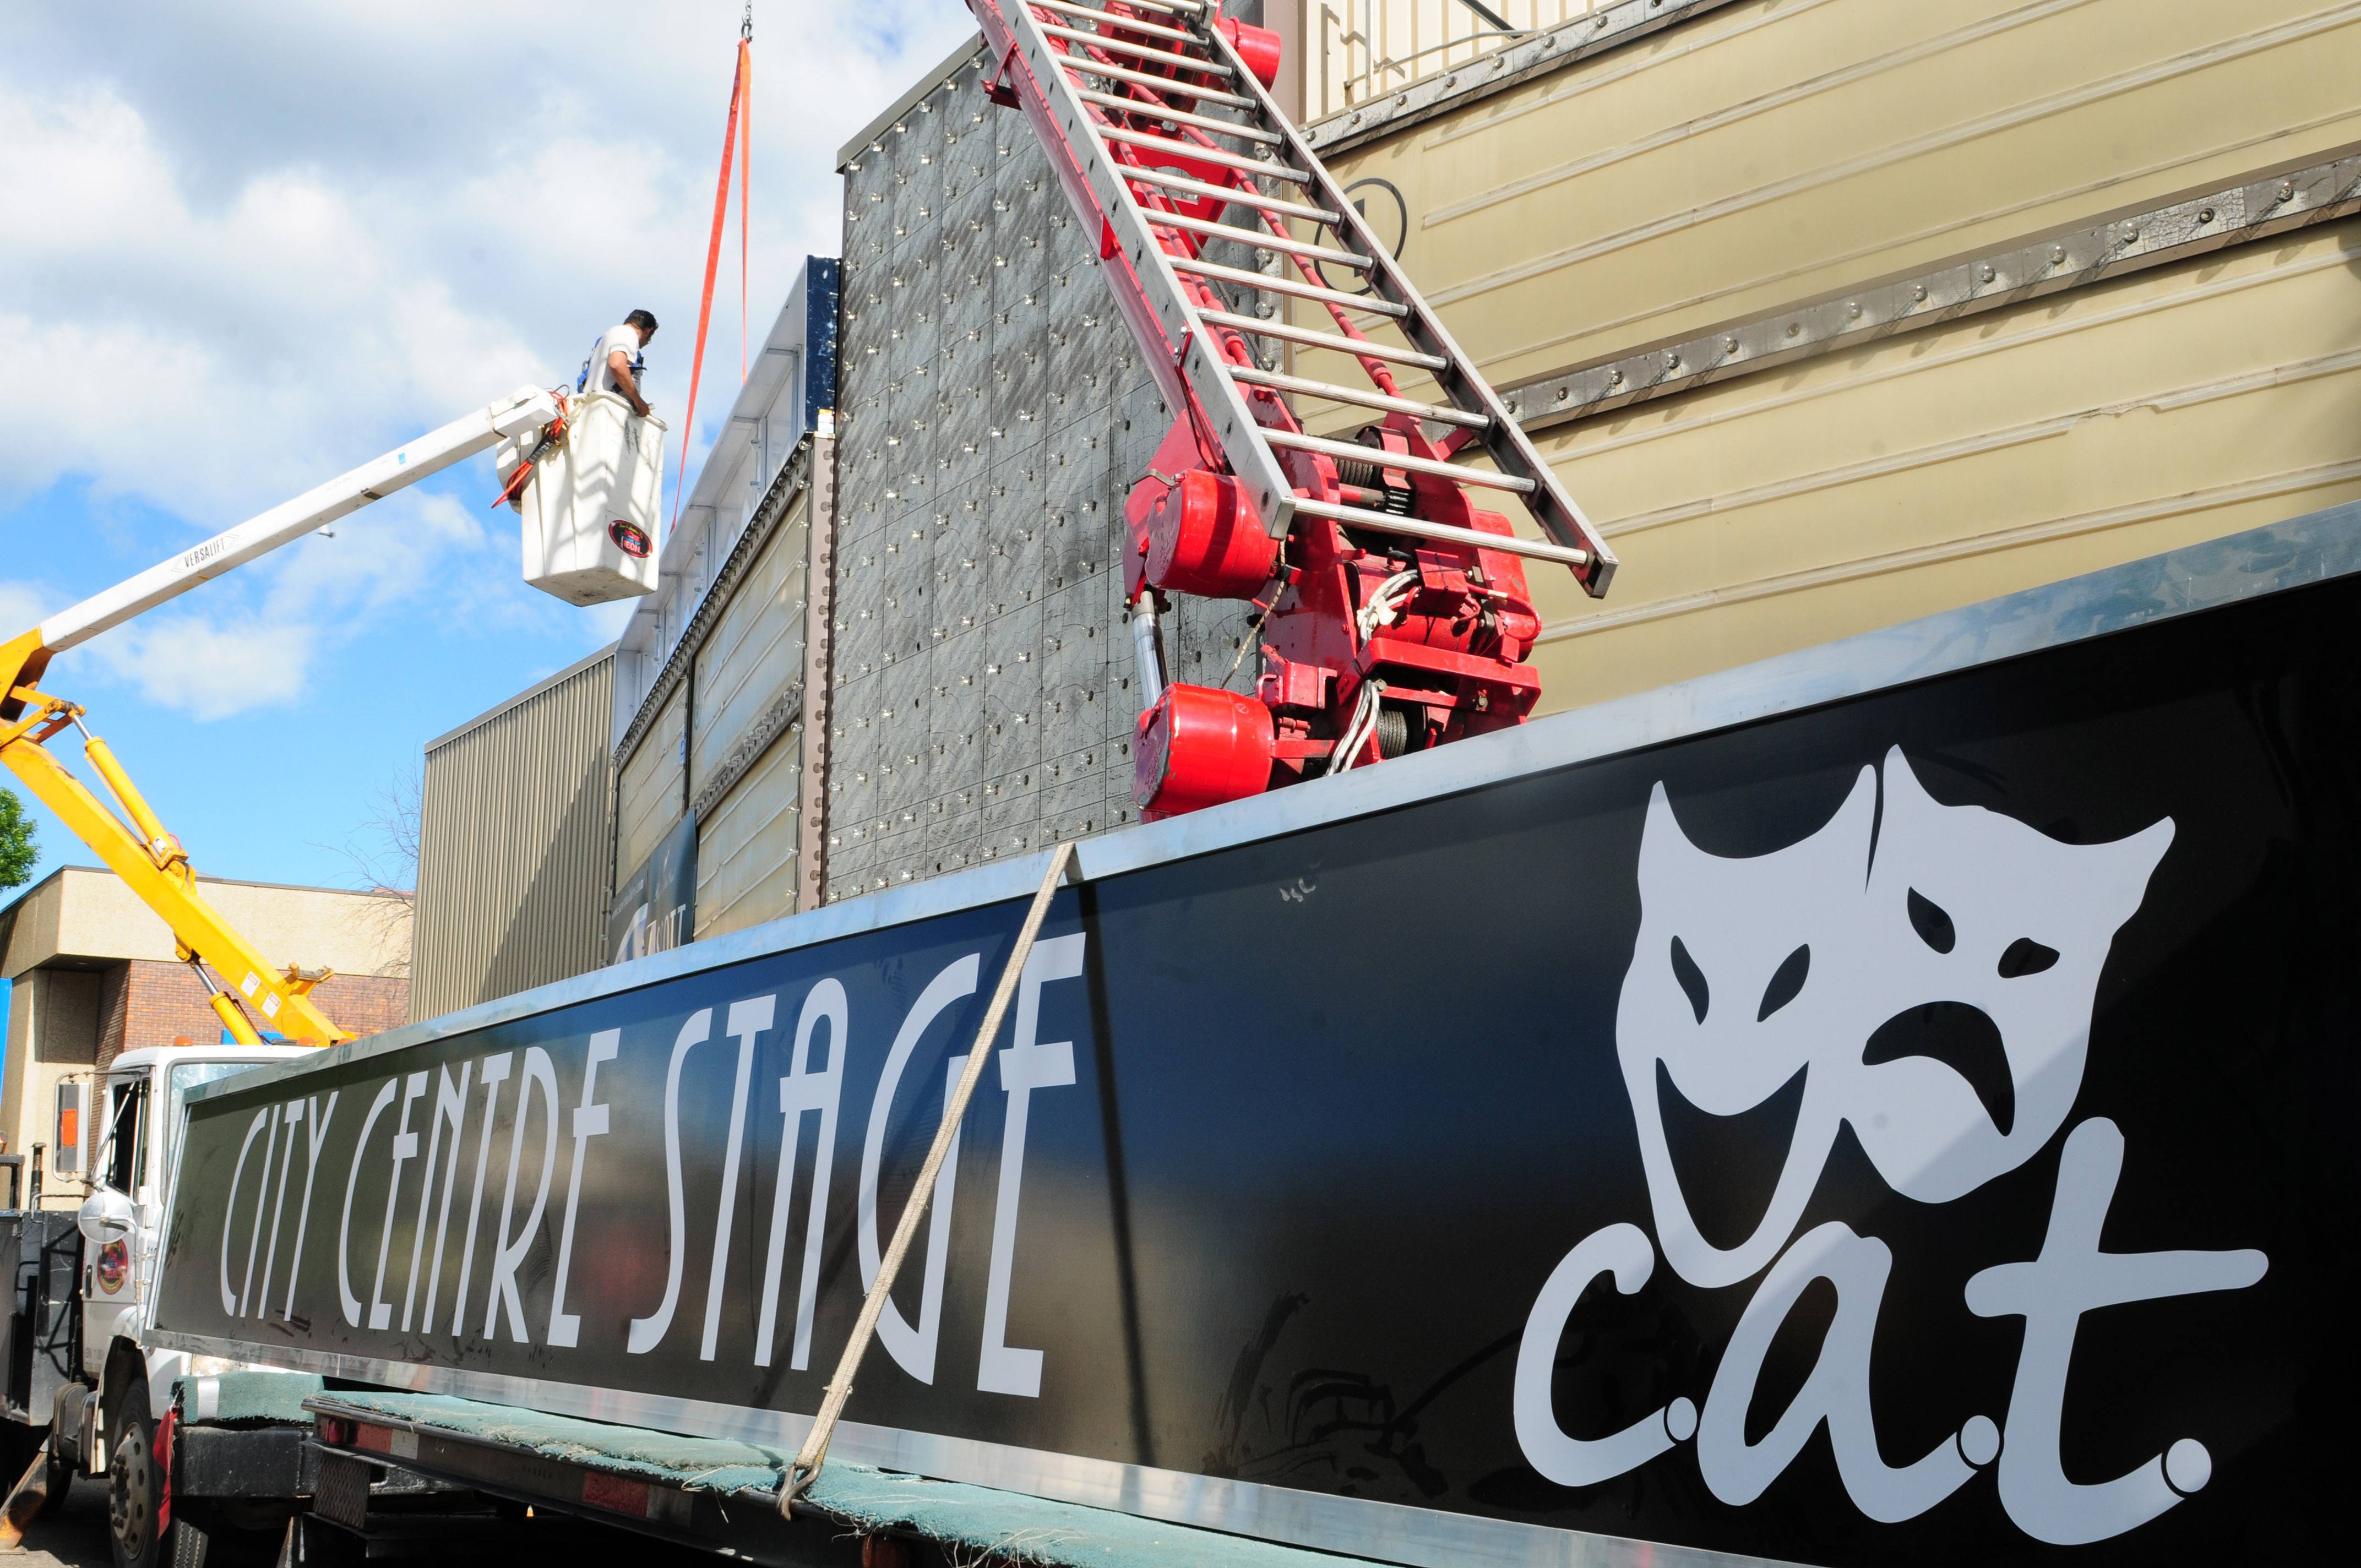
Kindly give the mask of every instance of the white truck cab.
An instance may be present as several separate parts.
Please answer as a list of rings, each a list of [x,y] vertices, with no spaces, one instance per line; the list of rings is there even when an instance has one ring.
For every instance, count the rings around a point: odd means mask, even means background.
[[[211,1375],[231,1366],[193,1366],[185,1353],[146,1348],[143,1332],[164,1225],[188,1091],[261,1064],[313,1054],[310,1047],[225,1045],[136,1048],[119,1056],[104,1073],[103,1110],[104,1132],[91,1170],[93,1196],[82,1207],[83,1258],[80,1292],[82,1312],[82,1371],[93,1387],[89,1398],[94,1440],[83,1447],[82,1463],[91,1474],[105,1470],[108,1457],[126,1435],[116,1416],[135,1392],[141,1420],[160,1409],[159,1400],[174,1378],[189,1374]]]

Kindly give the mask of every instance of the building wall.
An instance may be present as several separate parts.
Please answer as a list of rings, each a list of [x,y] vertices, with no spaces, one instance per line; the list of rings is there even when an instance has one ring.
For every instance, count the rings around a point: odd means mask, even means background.
[[[609,834],[608,751],[614,665],[612,649],[602,651],[427,745],[424,752],[415,969],[409,1002],[415,1017],[430,1017],[596,968],[603,943]]]
[[[1744,334],[1872,285],[2053,231],[2136,237],[2110,216],[2186,193],[2275,175],[2361,140],[2361,111],[2345,86],[2361,62],[2361,5],[2340,0],[1973,0],[1938,7],[1863,0],[1750,0],[1695,9],[1694,17],[1393,130],[1320,126],[1331,167],[1347,181],[1383,180],[1402,192],[1409,219],[1402,261],[1497,385],[1538,384],[1683,340]],[[1589,602],[1559,573],[1532,574],[1548,627],[1539,654],[1547,707],[1575,707],[2304,512],[2361,493],[2356,229],[2341,221],[2132,272],[2099,268],[2043,298],[2037,275],[1965,309],[1903,319],[1837,351],[1596,412],[1525,404],[1527,425],[1623,559],[1609,599]]]
[[[833,515],[835,442],[823,434],[807,435],[776,473],[673,641],[668,656],[622,733],[615,756],[617,828],[613,862],[618,883],[629,879],[691,812],[697,834],[694,934],[707,937],[776,918],[818,900],[818,880],[806,872],[814,834],[803,821],[807,702],[817,679],[811,627],[816,561],[825,574]]]
[[[103,1070],[126,1050],[217,1042],[223,1030],[200,985],[183,964],[141,959],[121,964],[100,976],[104,984],[104,1012],[95,1065]],[[315,988],[311,996],[338,1025],[362,1037],[396,1027],[411,1021],[410,981],[402,976],[335,975]]]
[[[275,962],[331,969],[342,974],[401,976],[409,971],[412,901],[401,894],[241,882],[200,875],[197,887],[206,900]],[[27,890],[0,916],[0,973],[14,978],[60,955],[101,960],[137,959],[175,961],[175,941],[166,923],[110,871],[66,865]]]
[[[53,1143],[57,1085],[69,1078],[92,1079],[126,1048],[217,1041],[222,1027],[187,967],[176,959],[170,930],[112,872],[64,866],[28,890],[0,914],[0,974],[7,978],[6,1053],[0,1070],[0,1152],[28,1153],[33,1143]],[[399,895],[201,879],[199,891],[272,959],[338,971],[313,993],[325,1012],[344,1027],[365,1036],[408,1018],[411,901]],[[78,1192],[78,1185],[60,1186],[52,1168],[44,1174],[50,1193]],[[84,1143],[93,1148],[99,1133],[86,1108]]]
[[[615,870],[620,878],[646,859],[679,822],[686,808],[685,762],[687,692],[677,690],[656,709],[653,724],[619,768],[617,784]]]
[[[811,490],[806,488],[792,501],[779,525],[755,554],[694,659],[697,729],[691,743],[689,793],[699,823],[695,933],[698,938],[749,927],[796,908],[802,728]]]

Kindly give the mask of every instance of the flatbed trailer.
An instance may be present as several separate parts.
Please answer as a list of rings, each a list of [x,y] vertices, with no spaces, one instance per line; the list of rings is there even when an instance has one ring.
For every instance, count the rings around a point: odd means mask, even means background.
[[[1349,1568],[1365,1562],[1016,1493],[851,1464],[832,1464],[786,1518],[773,1504],[795,1458],[792,1449],[627,1427],[440,1395],[341,1391],[311,1397],[323,1484],[311,1530],[326,1527],[363,1541],[416,1515],[369,1515],[368,1485],[400,1471],[537,1511],[560,1512],[682,1545],[780,1568],[891,1562],[907,1568],[1005,1560],[1052,1568],[1123,1568],[1181,1561],[1218,1568]]]
[[[865,1528],[834,1475],[981,1508],[962,1486],[1311,1551],[1404,1564],[1979,1563],[2043,1553],[2107,1564],[2295,1559],[2336,1539],[2317,1469],[2352,1454],[2339,1301],[2356,1171],[2346,1117],[2361,924],[2361,507],[2346,506],[1810,651],[1079,844],[932,1212],[809,1505],[831,1530]],[[323,1376],[328,1449],[499,1490],[497,1471],[607,1426],[544,1498],[636,1476],[658,1516],[732,1520],[730,1550],[782,1551],[762,1474],[802,1444],[1043,861],[1038,856],[829,905],[192,1091],[149,1343]],[[628,1457],[650,1432],[747,1460],[733,1503]],[[1374,986],[1412,959],[1449,989]]]

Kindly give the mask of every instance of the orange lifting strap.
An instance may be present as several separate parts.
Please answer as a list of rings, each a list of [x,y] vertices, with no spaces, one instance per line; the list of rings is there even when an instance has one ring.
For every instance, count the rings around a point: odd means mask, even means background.
[[[752,6],[749,3],[743,18],[730,103],[691,367],[682,451],[673,521],[676,524],[686,489],[687,463],[703,357],[708,331],[719,254],[725,230],[733,161],[739,170],[741,252],[741,385],[747,373],[747,334],[748,206],[751,174]]]

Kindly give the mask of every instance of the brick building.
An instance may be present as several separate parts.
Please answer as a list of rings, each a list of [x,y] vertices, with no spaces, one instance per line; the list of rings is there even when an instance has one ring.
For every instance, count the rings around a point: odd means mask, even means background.
[[[44,1187],[51,1195],[80,1197],[95,1118],[77,1114],[65,1146],[60,1147],[60,1105],[98,1103],[87,1084],[126,1049],[216,1042],[223,1030],[195,977],[174,958],[170,930],[110,872],[64,866],[24,893],[0,915],[0,982],[5,985],[7,1024],[5,1065],[0,1065],[0,1154],[23,1155],[42,1145]],[[357,1036],[378,1032],[408,1021],[411,904],[401,895],[203,879],[204,896],[272,959],[336,971],[313,993],[327,1015]]]

